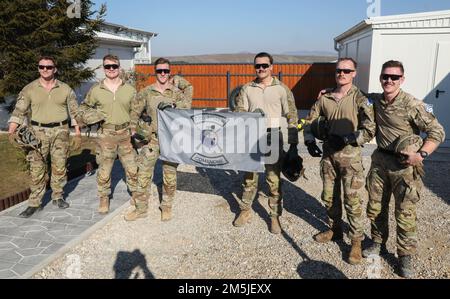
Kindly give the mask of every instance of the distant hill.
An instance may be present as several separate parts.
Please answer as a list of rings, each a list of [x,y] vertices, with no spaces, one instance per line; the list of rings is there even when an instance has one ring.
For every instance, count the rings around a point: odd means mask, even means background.
[[[182,56],[166,57],[173,63],[253,63],[253,59],[256,54],[252,53],[237,53],[235,54],[216,54],[204,55],[186,56]],[[337,59],[337,55],[322,55],[274,55],[274,59],[275,63],[301,63],[324,62],[332,62]],[[158,58],[159,57],[155,57],[152,62]]]

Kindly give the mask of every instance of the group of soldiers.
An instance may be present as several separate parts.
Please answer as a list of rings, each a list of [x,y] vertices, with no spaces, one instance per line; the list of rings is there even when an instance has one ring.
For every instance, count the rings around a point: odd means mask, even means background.
[[[422,185],[423,161],[438,147],[445,137],[443,128],[423,102],[404,92],[400,87],[405,80],[403,65],[397,61],[388,61],[382,67],[380,82],[384,92],[380,94],[366,94],[353,85],[358,66],[352,58],[340,58],[336,65],[336,88],[323,90],[305,121],[304,140],[309,153],[314,157],[321,157],[320,174],[323,181],[322,197],[329,219],[330,229],[313,237],[319,244],[343,239],[341,185],[344,193],[343,201],[349,224],[349,236],[352,243],[349,258],[350,264],[360,264],[363,256],[385,253],[388,234],[388,210],[391,194],[395,199],[395,215],[397,223],[397,247],[400,269],[399,274],[405,277],[413,277],[411,257],[417,249],[416,205]],[[97,177],[99,204],[98,213],[108,214],[111,191],[111,171],[117,155],[123,165],[133,208],[124,217],[127,222],[147,217],[150,184],[159,154],[157,111],[169,108],[191,109],[193,86],[181,76],[171,76],[170,61],[162,57],[154,62],[156,82],[137,93],[135,88],[121,79],[119,57],[107,54],[102,61],[106,79],[93,85],[79,106],[73,89],[55,78],[58,69],[54,57],[40,57],[38,66],[40,77],[25,87],[19,94],[15,108],[9,121],[9,132],[12,142],[19,140],[18,134],[26,124],[40,144],[27,149],[27,159],[30,163],[31,191],[27,208],[19,215],[26,218],[40,210],[48,179],[47,168],[49,154],[51,161],[51,174],[52,202],[62,209],[70,207],[64,198],[63,189],[66,182],[66,163],[69,147],[79,148],[81,141],[81,127],[98,123],[96,160],[99,166]],[[281,173],[284,141],[280,132],[280,118],[287,118],[289,151],[298,154],[298,116],[293,94],[287,86],[273,76],[273,57],[265,51],[255,56],[254,63],[256,78],[242,87],[236,99],[235,112],[253,112],[263,114],[267,121],[267,135],[279,135],[280,158],[272,164],[265,164],[266,181],[269,186],[270,232],[277,234],[283,232],[280,220],[282,209]],[[162,221],[170,221],[177,183],[177,163],[163,161],[163,194],[160,206]],[[245,173],[242,196],[239,200],[240,212],[232,224],[238,228],[248,223],[252,216],[251,206],[256,195],[258,180],[258,173]],[[365,185],[369,195],[367,215],[371,222],[372,245],[362,251],[361,244],[364,234],[364,223],[361,190]],[[375,137],[378,147],[372,155],[372,166],[365,180],[362,161],[361,146]],[[76,130],[69,143],[70,123]],[[324,140],[322,150],[316,145],[316,139]],[[421,132],[427,133],[424,142],[419,136]]]

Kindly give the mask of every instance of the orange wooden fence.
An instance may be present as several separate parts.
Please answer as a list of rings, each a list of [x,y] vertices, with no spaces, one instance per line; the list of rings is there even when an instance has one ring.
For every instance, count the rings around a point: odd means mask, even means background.
[[[235,88],[248,82],[255,78],[255,71],[252,64],[173,64],[171,67],[172,74],[181,74],[194,85],[193,107],[228,107],[228,99],[231,93]],[[312,64],[275,64],[273,75],[279,76],[284,83],[291,89],[295,97],[296,103],[298,109],[309,109],[314,102],[318,93],[322,88],[335,86],[334,75],[335,63],[314,63]],[[136,65],[137,88],[140,89],[156,81],[155,80],[154,65]]]

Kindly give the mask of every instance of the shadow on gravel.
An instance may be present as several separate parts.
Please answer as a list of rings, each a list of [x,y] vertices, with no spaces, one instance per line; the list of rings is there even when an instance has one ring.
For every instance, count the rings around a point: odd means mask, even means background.
[[[447,178],[450,171],[450,163],[446,162],[436,161],[425,161],[424,165],[425,175],[423,179],[424,184],[427,188],[438,196],[443,201],[450,206],[450,186],[448,186],[448,180],[444,179]]]
[[[115,273],[115,279],[156,279],[152,273],[147,266],[147,262],[144,254],[141,253],[140,250],[137,249],[132,252],[126,252],[122,251],[118,252],[116,260],[113,268]]]
[[[310,259],[308,255],[301,249],[287,233],[283,229],[282,235],[291,245],[297,252],[303,260],[296,269],[300,277],[304,279],[347,279],[346,275],[334,266],[328,263],[321,261],[317,261]]]

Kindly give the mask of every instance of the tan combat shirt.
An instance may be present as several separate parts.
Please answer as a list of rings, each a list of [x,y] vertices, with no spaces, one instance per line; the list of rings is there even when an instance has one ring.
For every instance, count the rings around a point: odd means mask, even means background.
[[[38,122],[43,124],[47,124],[64,121],[69,119],[69,116],[72,120],[72,124],[76,124],[74,119],[78,111],[78,105],[74,91],[66,84],[58,80],[56,80],[55,86],[49,91],[43,87],[38,79],[25,86],[19,94],[15,108],[8,122],[13,122],[21,125],[29,114],[32,121]]]
[[[368,94],[369,98],[373,101],[375,111],[375,115],[377,127],[376,138],[378,146],[384,149],[394,151],[394,142],[398,137],[410,134],[420,135],[420,132],[425,132],[427,135],[426,140],[430,140],[438,144],[444,141],[445,137],[445,133],[443,128],[432,113],[427,112],[424,102],[401,90],[400,92],[390,105],[385,100],[383,94]]]
[[[136,130],[139,119],[144,109],[146,110],[148,115],[153,119],[149,129],[149,133],[156,133],[158,128],[157,119],[157,107],[161,102],[174,103],[178,109],[191,109],[192,97],[189,93],[185,94],[176,86],[172,85],[162,93],[156,89],[156,83],[155,83],[138,92],[136,105],[133,105],[131,113],[131,128]]]
[[[375,135],[376,125],[374,119],[374,114],[372,105],[367,98],[356,86],[352,86],[346,95],[339,101],[334,98],[331,92],[325,94],[320,97],[313,106],[306,120],[304,131],[304,135],[305,141],[314,141],[315,139],[311,132],[310,124],[320,116],[326,117],[329,125],[329,134],[344,136],[355,132],[357,145],[361,145],[372,140]]]
[[[131,108],[136,100],[136,89],[131,85],[124,82],[120,85],[115,93],[108,89],[104,83],[104,81],[102,81],[93,85],[87,94],[86,98],[81,105],[86,105],[94,109],[98,109],[106,115],[105,124],[121,125],[130,121],[130,116]]]
[[[256,109],[262,109],[266,115],[268,128],[276,128],[281,126],[281,117],[287,117],[288,128],[297,127],[298,121],[298,115],[294,97],[290,89],[277,78],[273,77],[272,84],[263,89],[255,80],[243,86],[239,94],[236,99],[236,112],[252,112]]]

